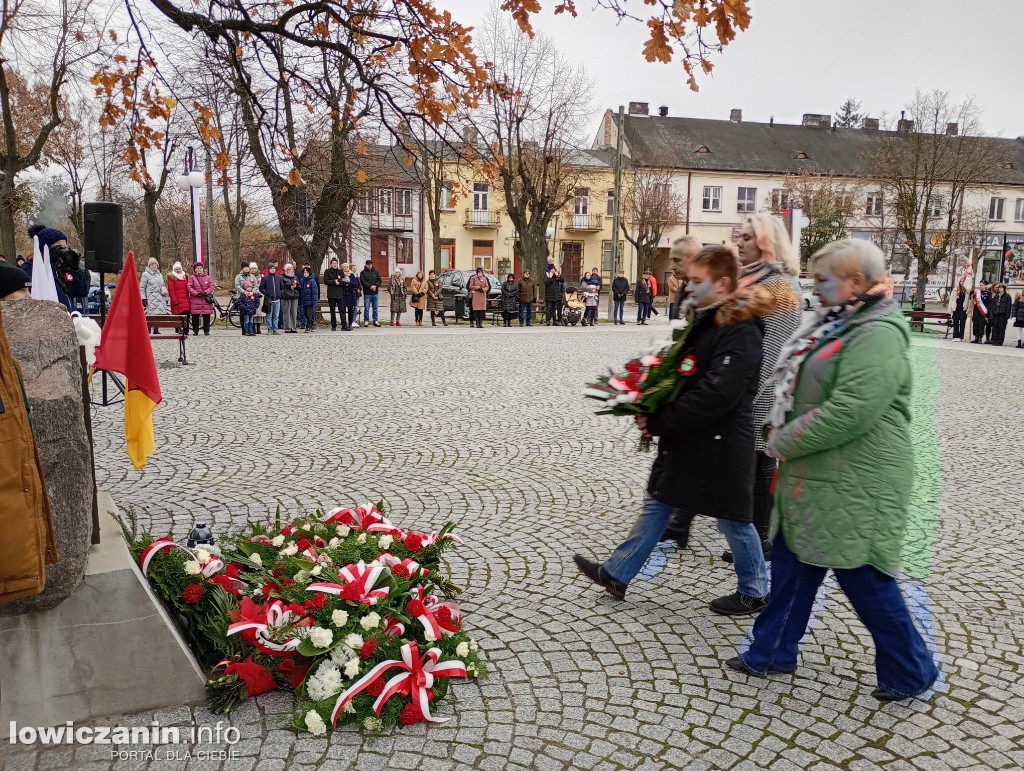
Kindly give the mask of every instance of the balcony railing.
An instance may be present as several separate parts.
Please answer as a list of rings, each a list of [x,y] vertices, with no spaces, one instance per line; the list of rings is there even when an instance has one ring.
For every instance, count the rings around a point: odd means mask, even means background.
[[[501,223],[500,212],[491,210],[483,210],[465,209],[465,227],[470,228],[482,228],[495,229],[499,228]]]
[[[411,214],[377,213],[367,215],[370,230],[376,230],[394,232],[411,232],[413,229],[413,218]]]
[[[565,231],[599,231],[603,229],[603,215],[599,214],[574,214],[566,215]]]

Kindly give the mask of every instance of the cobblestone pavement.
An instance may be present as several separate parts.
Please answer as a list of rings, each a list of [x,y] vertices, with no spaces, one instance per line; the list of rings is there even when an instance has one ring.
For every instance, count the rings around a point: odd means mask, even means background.
[[[751,621],[712,616],[705,602],[735,587],[730,568],[716,559],[723,545],[710,521],[698,526],[691,550],[659,553],[623,604],[580,580],[570,560],[575,551],[605,556],[629,531],[652,458],[634,452],[635,436],[621,420],[596,417],[579,393],[585,378],[640,351],[660,330],[630,326],[591,329],[367,330],[246,340],[227,333],[189,340],[194,367],[161,369],[165,401],[156,412],[157,452],[143,472],[133,471],[124,455],[120,409],[98,410],[96,421],[100,486],[154,530],[184,534],[195,519],[208,519],[215,531],[272,512],[384,498],[394,520],[430,529],[454,518],[467,545],[449,559],[472,633],[478,638],[493,673],[485,682],[459,685],[441,711],[452,721],[368,738],[348,728],[325,740],[284,729],[292,701],[283,694],[268,694],[244,705],[230,718],[242,736],[232,759],[181,759],[184,747],[168,748],[177,761],[135,757],[112,762],[108,748],[68,747],[17,753],[7,759],[6,769],[206,768],[271,771],[317,768],[624,768],[1024,768],[1024,686],[1022,682],[1024,514],[1020,493],[1019,419],[1024,403],[1024,352],[928,340],[914,345],[919,401],[938,391],[937,421],[922,401],[916,428],[922,446],[937,438],[941,453],[922,470],[922,496],[939,493],[936,555],[926,585],[907,583],[907,594],[941,660],[942,680],[930,700],[880,707],[869,695],[874,683],[871,640],[832,580],[826,584],[798,673],[760,681],[723,669],[720,661],[742,646]],[[113,724],[217,722],[202,706],[107,720]],[[173,360],[171,345],[157,357]]]

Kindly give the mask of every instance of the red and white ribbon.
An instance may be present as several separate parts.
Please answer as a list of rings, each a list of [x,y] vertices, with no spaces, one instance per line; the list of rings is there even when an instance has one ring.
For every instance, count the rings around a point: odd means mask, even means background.
[[[354,508],[343,507],[335,508],[326,519],[324,523],[350,526],[353,529],[369,532],[392,532],[396,527],[382,515],[375,505],[368,503]]]
[[[300,640],[293,636],[289,637],[282,643],[274,642],[271,638],[271,629],[291,624],[299,620],[298,616],[279,600],[274,600],[264,607],[264,621],[241,621],[229,625],[226,634],[229,636],[247,630],[255,630],[255,644],[257,648],[272,655],[285,655],[298,649]]]
[[[384,598],[390,593],[390,587],[386,586],[376,588],[377,583],[386,568],[382,565],[371,567],[366,566],[361,560],[358,564],[351,564],[339,569],[339,575],[345,579],[347,583],[343,585],[331,582],[319,582],[311,583],[306,587],[307,591],[320,592],[342,597],[350,601],[371,605],[375,605],[379,600]]]
[[[386,552],[379,555],[377,559],[389,568],[395,573],[395,568],[399,566],[404,569],[395,575],[412,578],[418,575],[425,576],[429,574],[429,569],[423,567],[417,562],[410,557],[404,559],[400,559],[395,555],[389,552]]]
[[[389,614],[385,620],[385,634],[400,638],[405,634],[405,625]]]
[[[374,703],[375,713],[379,716],[386,701],[393,695],[410,695],[425,719],[430,722],[446,722],[449,718],[437,718],[431,715],[429,708],[430,694],[436,680],[445,677],[468,677],[465,665],[461,660],[439,661],[442,652],[437,648],[431,648],[421,656],[415,641],[401,646],[401,660],[387,660],[377,665],[339,696],[332,712],[332,725],[336,723],[337,718],[345,705],[389,670],[396,668],[403,670],[388,681]]]
[[[461,538],[451,533],[448,533],[443,536],[439,536],[438,532],[435,531],[428,535],[423,535],[422,542],[423,546],[427,546],[435,544],[438,541],[439,537],[451,540],[458,544],[463,545],[464,543]]]
[[[176,548],[185,552],[194,560],[199,562],[198,558],[194,551],[186,547],[176,543],[170,538],[165,537],[156,540],[144,549],[140,555],[139,564],[144,575],[148,575],[148,569],[154,557],[161,552]],[[212,554],[205,563],[201,563],[201,571],[205,577],[209,578],[224,569],[224,563],[216,555]]]
[[[426,595],[422,586],[416,586],[413,591],[413,596],[406,607],[406,611],[423,625],[425,631],[430,633],[435,640],[440,640],[445,632],[451,633],[459,630],[461,615],[461,611],[457,603],[438,600],[436,596]],[[440,613],[443,607],[448,613]]]

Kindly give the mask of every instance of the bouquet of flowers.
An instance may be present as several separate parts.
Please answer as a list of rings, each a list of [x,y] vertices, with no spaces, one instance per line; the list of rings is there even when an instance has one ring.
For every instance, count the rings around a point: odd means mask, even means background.
[[[696,373],[696,358],[687,350],[686,341],[693,322],[693,309],[687,306],[685,323],[673,329],[672,338],[659,344],[644,356],[629,360],[620,371],[611,371],[585,387],[583,396],[603,402],[596,414],[632,417],[638,415],[649,415],[676,397],[686,378]],[[640,451],[649,451],[652,438],[645,434],[640,439]]]
[[[459,591],[440,571],[441,554],[462,541],[452,533],[452,522],[431,534],[398,527],[383,516],[381,505],[368,504],[307,515],[282,523],[279,513],[271,528],[254,522],[221,538],[223,549],[204,544],[190,550],[171,539],[138,534],[134,518],[122,524],[131,552],[162,600],[177,617],[198,660],[211,668],[206,695],[214,713],[228,712],[245,698],[277,688],[293,689],[297,697],[294,727],[319,735],[339,723],[357,722],[371,732],[397,723],[442,722],[431,710],[447,693],[451,679],[485,675],[476,642],[465,633],[460,606],[450,598]]]

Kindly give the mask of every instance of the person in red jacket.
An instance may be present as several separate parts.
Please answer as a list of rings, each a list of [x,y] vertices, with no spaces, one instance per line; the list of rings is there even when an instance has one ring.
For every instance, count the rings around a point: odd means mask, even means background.
[[[174,262],[171,273],[167,277],[167,287],[171,308],[171,313],[175,315],[189,314],[190,310],[189,296],[187,287],[188,279],[180,262]]]

